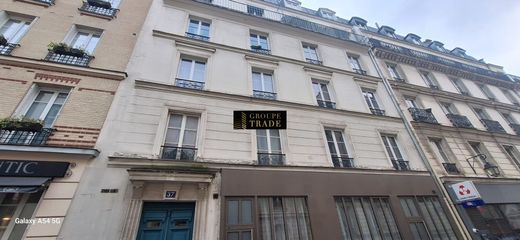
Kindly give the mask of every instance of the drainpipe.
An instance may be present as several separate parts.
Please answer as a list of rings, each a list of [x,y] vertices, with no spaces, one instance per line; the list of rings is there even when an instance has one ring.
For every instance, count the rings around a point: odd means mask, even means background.
[[[400,107],[398,100],[393,90],[389,81],[385,78],[377,61],[372,47],[370,47],[368,51],[371,60],[374,65],[379,76],[382,80],[386,91],[387,91],[390,96],[391,100],[399,115],[402,120],[406,130],[408,134],[412,140],[414,147],[419,154],[421,159],[425,165],[430,175],[434,180],[436,186],[441,192],[441,197],[443,202],[448,206],[448,210],[451,215],[455,217],[455,223],[459,231],[464,239],[472,239],[471,235],[465,227],[463,222],[456,209],[455,210],[455,205],[452,201],[446,189],[445,189],[439,176],[435,173],[433,168],[427,158],[425,153],[422,148],[420,144],[419,139],[415,133],[412,126],[410,122],[407,121],[404,113]]]

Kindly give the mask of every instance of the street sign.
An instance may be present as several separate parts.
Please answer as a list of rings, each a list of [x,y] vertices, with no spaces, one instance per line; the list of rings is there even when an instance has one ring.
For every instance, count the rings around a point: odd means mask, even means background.
[[[457,184],[452,184],[451,187],[454,192],[456,199],[458,203],[471,201],[474,200],[481,199],[481,197],[474,184],[470,181],[464,181],[466,182],[455,183]]]

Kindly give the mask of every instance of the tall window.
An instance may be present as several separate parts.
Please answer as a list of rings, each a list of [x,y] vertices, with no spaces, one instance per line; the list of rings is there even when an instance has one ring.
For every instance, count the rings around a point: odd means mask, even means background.
[[[441,109],[443,110],[445,114],[457,114],[457,110],[455,108],[453,104],[444,102],[441,102],[440,105],[441,105]]]
[[[329,129],[325,129],[325,133],[328,146],[331,156],[334,167],[353,167],[353,159],[349,157],[346,143],[343,131],[339,130]]]
[[[8,43],[18,43],[28,30],[30,25],[32,21],[32,19],[28,19],[16,17],[13,17],[9,19],[1,26],[0,31],[0,35],[3,35],[6,39]]]
[[[259,225],[260,239],[264,240],[277,239],[312,240],[312,237],[306,199],[303,197],[258,197]]]
[[[396,64],[388,63],[386,63],[387,69],[392,79],[399,81],[404,81],[404,79],[399,72],[399,71]]]
[[[512,239],[517,238],[520,234],[520,220],[519,216],[520,212],[520,204],[516,203],[509,203],[505,204],[487,204],[473,208],[465,209],[471,221],[476,229],[485,229],[487,234],[486,233],[488,239]]]
[[[198,125],[199,117],[195,116],[176,114],[170,114],[168,122],[167,130],[162,153],[162,158],[166,159],[189,160],[194,160],[196,153],[196,146]]]
[[[433,150],[438,159],[441,161],[443,166],[447,173],[452,174],[458,174],[460,173],[456,165],[456,164],[451,161],[449,155],[448,157],[447,149],[443,143],[443,139],[431,139],[433,138],[429,139]]]
[[[364,89],[362,92],[365,100],[372,114],[377,115],[385,115],[385,111],[381,109],[378,103],[376,98],[375,91],[373,90]]]
[[[315,95],[318,105],[322,107],[329,108],[335,108],[335,103],[333,102],[331,98],[331,94],[329,93],[328,84],[324,82],[314,81],[313,82],[313,91]]]
[[[252,73],[253,85],[253,96],[255,97],[267,99],[276,99],[276,94],[274,90],[273,74],[271,73],[259,71],[253,71]]]
[[[416,98],[412,97],[405,97],[405,102],[408,108],[420,108],[416,100]]]
[[[516,124],[516,120],[510,115],[512,114],[506,113],[501,113],[501,114],[505,120],[506,120],[508,124]]]
[[[394,216],[391,210],[390,202],[388,197],[337,197],[335,199],[341,226],[343,237],[343,239],[392,239],[397,240],[401,239]]]
[[[364,71],[359,61],[359,57],[358,56],[348,55],[348,58],[352,68],[356,73],[366,75],[366,71]]]
[[[97,31],[90,31],[83,29],[76,28],[77,30],[70,44],[73,48],[82,49],[84,49],[87,54],[92,55],[99,41],[101,36],[101,32]]]
[[[52,127],[64,104],[68,96],[68,90],[59,90],[42,88],[38,93],[32,102],[30,106],[24,115],[24,118],[39,120],[44,120],[44,127],[48,128]]]
[[[211,23],[196,19],[190,19],[189,22],[187,34],[188,37],[195,38],[195,39],[209,41],[209,36],[210,24]]]
[[[508,89],[502,89],[502,91],[507,98],[512,104],[516,105],[520,105],[520,104],[516,98]]]
[[[393,165],[396,170],[409,170],[409,166],[408,161],[404,161],[403,157],[398,146],[395,136],[387,135],[383,135],[381,136],[387,152]]]
[[[487,112],[480,108],[473,108],[473,109],[475,113],[479,118],[480,119],[485,120],[490,119],[488,114],[487,113]]]
[[[502,145],[503,148],[510,160],[519,167],[520,167],[520,154],[517,149],[513,146],[509,145]]]
[[[450,240],[452,239],[456,240],[457,237],[448,218],[437,197],[419,197],[401,197],[400,199],[401,205],[409,222],[410,229],[415,240],[446,239]]]
[[[226,240],[252,240],[254,225],[254,213],[253,198],[226,198],[226,221],[227,225],[226,230]]]
[[[430,72],[420,70],[420,75],[423,80],[426,84],[428,86],[431,88],[436,89],[440,89],[439,85],[436,80]]]
[[[316,48],[317,47],[313,46],[307,44],[303,44],[304,55],[307,62],[314,64],[321,64],[321,62],[319,59]]]
[[[256,133],[257,141],[258,161],[260,165],[283,165],[285,160],[284,154],[282,154],[281,141],[279,130],[275,129],[268,129],[270,130],[262,129],[257,129]]]
[[[491,91],[487,85],[479,84],[478,85],[478,86],[484,94],[489,100],[494,100],[496,99],[494,95]]]
[[[256,33],[251,33],[250,35],[250,39],[251,49],[255,50],[256,49],[265,50],[269,50],[268,38],[267,35]]]
[[[470,95],[468,90],[466,86],[464,84],[461,79],[457,78],[450,78],[453,84],[459,92],[460,93],[463,95],[467,95],[468,96]]]
[[[202,61],[188,58],[181,58],[180,65],[178,75],[176,82],[176,86],[197,89],[203,89],[205,80],[205,69],[206,63]]]

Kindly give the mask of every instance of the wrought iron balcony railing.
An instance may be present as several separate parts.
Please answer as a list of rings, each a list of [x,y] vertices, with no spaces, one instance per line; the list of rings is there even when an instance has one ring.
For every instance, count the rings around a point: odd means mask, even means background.
[[[317,100],[318,104],[318,106],[322,107],[327,108],[335,109],[336,107],[336,103],[334,102],[321,100]]]
[[[17,47],[21,45],[18,44],[8,43],[5,45],[0,45],[0,55],[10,55],[13,50]]]
[[[520,135],[520,124],[512,123],[508,124],[510,125],[510,127],[514,130],[517,135]]]
[[[43,59],[47,61],[59,63],[71,65],[85,66],[85,67],[89,65],[90,61],[95,57],[86,54],[82,57],[73,56],[64,54],[60,54],[49,51],[47,55],[47,56]]]
[[[78,9],[81,11],[90,13],[98,15],[107,17],[114,18],[119,10],[120,9],[112,8],[105,8],[91,5],[87,2],[83,2],[83,5]]]
[[[454,126],[460,128],[470,128],[470,129],[474,128],[473,126],[467,117],[465,116],[454,114],[446,114],[446,115],[453,125]]]
[[[42,3],[50,6],[53,5],[54,5],[55,0],[32,0],[33,2]]]
[[[186,32],[186,37],[198,40],[205,41],[209,41],[209,36],[200,35],[192,33]]]
[[[384,116],[385,114],[385,110],[379,109],[370,108],[371,113],[375,115]]]
[[[429,85],[429,88],[437,90],[440,90],[439,86],[435,85]]]
[[[273,11],[231,0],[193,0],[198,2],[226,9],[232,11],[238,12],[252,16],[270,20],[293,27],[317,33],[345,41],[350,41],[365,45],[368,45],[368,38],[364,36],[355,34],[347,31],[316,23],[296,17]]]
[[[276,98],[277,94],[272,92],[268,92],[256,90],[253,91],[253,96],[256,98],[258,98],[272,100],[276,100]]]
[[[278,166],[286,164],[285,163],[285,154],[275,153],[265,153],[259,152],[258,155],[258,164],[261,165],[274,165]]]
[[[271,54],[271,50],[269,49],[265,49],[260,47],[260,48],[256,46],[251,46],[251,51],[257,53],[263,54],[265,55],[269,55]]]
[[[351,158],[347,156],[331,156],[334,167],[341,168],[354,168],[354,165],[353,158]]]
[[[427,123],[438,124],[437,120],[436,119],[432,113],[430,109],[410,108],[408,109],[411,114],[414,121]]]
[[[312,59],[306,58],[306,62],[317,65],[321,65],[324,63],[321,61],[316,59]]]
[[[186,147],[166,146],[162,146],[161,153],[161,158],[164,159],[178,160],[193,161],[195,160],[197,151],[197,148],[191,147]]]
[[[203,82],[196,81],[184,79],[176,78],[175,86],[186,88],[199,90],[203,90],[205,83]]]
[[[352,69],[357,73],[363,75],[367,75],[367,72],[365,70],[359,69]]]
[[[22,145],[41,146],[46,145],[47,140],[54,130],[50,128],[44,128],[40,131],[24,131],[8,130],[0,129],[0,144],[7,145]]]
[[[505,129],[501,126],[501,124],[497,121],[486,119],[480,119],[480,120],[490,133],[491,132],[502,133],[506,133]]]
[[[442,163],[442,164],[444,168],[448,174],[460,174],[460,171],[458,169],[456,164],[454,163]]]
[[[396,170],[405,171],[409,171],[410,169],[409,165],[409,161],[399,160],[393,160],[391,161],[393,166]]]
[[[406,82],[406,80],[402,78],[398,77],[394,77],[392,78],[396,81],[402,82]]]

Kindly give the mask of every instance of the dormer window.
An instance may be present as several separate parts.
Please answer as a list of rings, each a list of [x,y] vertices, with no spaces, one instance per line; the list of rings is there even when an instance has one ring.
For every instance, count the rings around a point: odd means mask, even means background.
[[[395,29],[392,28],[387,26],[381,26],[379,30],[377,31],[380,33],[389,37],[396,38],[397,38],[394,32],[395,32]]]
[[[437,41],[434,41],[430,43],[429,46],[431,48],[438,51],[444,52],[448,51],[443,47],[443,44]]]
[[[319,8],[318,11],[319,15],[322,17],[334,20],[336,19],[336,18],[335,14],[337,13],[327,8]]]
[[[301,2],[297,0],[284,0],[284,5],[287,7],[299,10],[301,9]]]
[[[457,47],[452,50],[450,52],[455,55],[462,57],[465,57],[466,55],[466,51],[464,49]]]
[[[367,29],[367,21],[361,18],[357,17],[352,17],[350,21],[349,22],[351,25],[361,27],[359,28]]]
[[[418,45],[421,45],[421,37],[420,37],[417,35],[410,33],[405,37],[406,42],[407,41]]]

